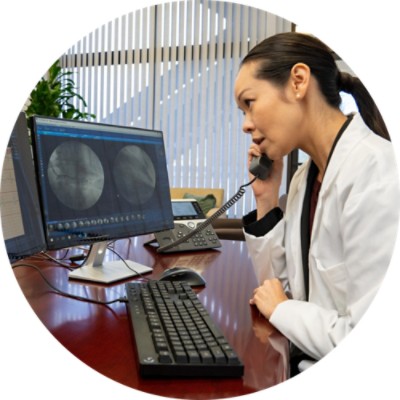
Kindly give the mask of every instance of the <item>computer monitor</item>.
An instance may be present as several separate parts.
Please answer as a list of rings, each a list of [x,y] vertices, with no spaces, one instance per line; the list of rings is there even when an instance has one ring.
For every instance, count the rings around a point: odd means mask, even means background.
[[[2,170],[0,198],[1,212],[1,221],[3,236],[8,257],[11,263],[45,250],[46,244],[42,224],[42,220],[33,162],[32,151],[29,140],[29,131],[25,113],[21,112],[18,117],[12,131],[4,158]]]
[[[150,268],[127,260],[104,262],[104,255],[110,241],[146,234],[173,228],[173,218],[163,136],[162,132],[155,130],[149,130],[89,122],[36,116],[32,118],[32,128],[34,143],[35,157],[46,240],[48,249],[57,249],[90,244],[91,248],[86,264],[70,273],[71,278],[81,279],[109,283],[152,270]]]

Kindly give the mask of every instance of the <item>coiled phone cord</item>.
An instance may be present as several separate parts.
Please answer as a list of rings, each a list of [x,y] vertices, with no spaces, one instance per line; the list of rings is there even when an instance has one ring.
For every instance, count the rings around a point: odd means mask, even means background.
[[[158,248],[156,252],[161,252],[166,251],[170,249],[179,245],[192,237],[204,229],[208,226],[215,220],[222,215],[240,199],[245,193],[245,187],[249,186],[256,180],[258,176],[255,176],[251,181],[241,186],[235,195],[233,196],[213,214],[202,223],[193,230],[186,235],[167,245]]]

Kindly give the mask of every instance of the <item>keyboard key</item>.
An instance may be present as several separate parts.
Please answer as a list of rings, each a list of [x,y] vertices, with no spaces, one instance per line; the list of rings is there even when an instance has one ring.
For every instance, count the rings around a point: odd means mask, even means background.
[[[172,361],[172,359],[170,353],[167,351],[161,351],[159,352],[159,356],[158,358],[160,363],[171,363]]]
[[[240,361],[237,355],[233,350],[228,350],[230,351],[226,351],[225,353],[227,357],[229,365],[230,364],[236,364],[240,362]]]
[[[187,363],[188,361],[187,356],[185,351],[177,351],[174,353],[175,357],[175,361],[178,363]]]
[[[199,353],[201,357],[203,363],[208,364],[212,364],[213,362],[213,357],[210,351],[206,350],[202,351],[199,352]]]
[[[224,364],[228,361],[227,360],[224,353],[220,347],[213,347],[210,349],[213,356],[216,364]]]
[[[190,363],[199,363],[200,361],[200,357],[198,352],[194,350],[189,350],[187,353],[189,360]]]

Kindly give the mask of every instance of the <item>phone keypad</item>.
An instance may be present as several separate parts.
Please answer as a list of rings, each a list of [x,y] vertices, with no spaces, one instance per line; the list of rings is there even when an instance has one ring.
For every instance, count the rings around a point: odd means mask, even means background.
[[[215,248],[221,247],[221,244],[212,226],[209,226],[204,229],[177,246],[166,251],[170,252],[199,250]],[[202,223],[201,222],[194,224],[193,228],[188,227],[188,222],[182,223],[175,223],[174,229],[157,233],[155,233],[156,238],[160,246],[166,245],[185,236]]]

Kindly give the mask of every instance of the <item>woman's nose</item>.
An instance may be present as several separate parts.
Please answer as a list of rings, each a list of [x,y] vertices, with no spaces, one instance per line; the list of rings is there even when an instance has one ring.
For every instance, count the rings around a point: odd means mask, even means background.
[[[254,124],[248,116],[245,116],[242,127],[243,132],[246,133],[252,133],[255,129]]]

